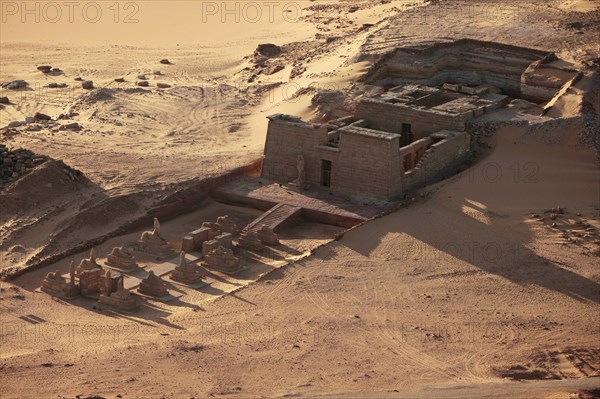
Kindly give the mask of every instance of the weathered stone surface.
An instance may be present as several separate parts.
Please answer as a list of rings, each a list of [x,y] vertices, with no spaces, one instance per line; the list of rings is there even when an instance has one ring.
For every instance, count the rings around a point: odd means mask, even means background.
[[[202,252],[203,256],[206,256],[211,252],[219,247],[219,244],[217,240],[209,240],[202,243]]]
[[[183,251],[181,251],[180,256],[180,261],[179,265],[175,268],[171,274],[171,278],[175,281],[180,282],[186,284],[193,284],[201,281],[204,276],[201,270],[198,266],[187,261],[185,258],[186,253]]]
[[[64,88],[68,86],[67,83],[61,82],[52,82],[48,84],[48,88]]]
[[[263,74],[266,75],[272,75],[277,73],[285,69],[285,66],[280,64],[274,64],[276,65],[272,65],[263,70]]]
[[[202,225],[203,228],[207,228],[208,230],[208,240],[211,240],[221,234],[221,232],[216,224],[217,223],[208,222],[204,222]]]
[[[216,224],[217,227],[220,231],[225,232],[232,234],[237,234],[239,233],[239,229],[236,225],[230,218],[227,214],[224,216],[218,217]]]
[[[63,297],[71,297],[76,296],[79,292],[79,290],[75,283],[74,277],[75,273],[75,269],[74,264],[75,263],[71,262],[70,269],[70,281],[67,282],[65,278],[61,276],[59,271],[53,272],[48,273],[42,283],[41,290],[51,295]]]
[[[100,265],[97,262],[97,252],[96,248],[91,248],[89,257],[81,260],[75,271],[77,276],[78,276],[85,271],[93,270],[97,270],[101,269]]]
[[[44,73],[49,73],[52,69],[52,67],[48,65],[40,65],[42,66],[38,66],[37,69],[38,70]]]
[[[215,229],[214,230],[209,227],[203,227],[199,229],[191,232],[187,236],[183,238],[182,243],[182,248],[186,253],[190,253],[196,251],[202,251],[203,246],[203,242],[211,240],[218,236],[221,232]]]
[[[158,88],[170,88],[171,86],[171,85],[164,83],[160,83],[160,82],[156,84]]]
[[[232,250],[221,246],[206,255],[204,261],[202,265],[210,268],[214,268],[229,273],[234,273],[240,269],[240,263],[239,258],[235,257]]]
[[[193,237],[189,236],[187,236],[182,239],[182,245],[181,249],[187,253],[190,253],[195,251],[196,250]]]
[[[266,57],[275,57],[281,54],[282,51],[280,47],[274,44],[268,43],[264,44],[259,44],[256,49],[255,53]]]
[[[121,247],[115,247],[110,253],[107,258],[106,264],[112,267],[119,269],[130,269],[138,267],[138,265],[132,253],[127,248]]]
[[[35,112],[37,113],[33,117],[37,120],[48,120],[46,121],[53,119],[50,116],[39,112]]]
[[[253,251],[258,251],[264,248],[258,237],[256,233],[252,231],[248,231],[250,232],[242,233],[238,242],[239,246],[245,249]]]
[[[161,59],[160,62],[161,64],[168,65],[172,63],[167,59]]]
[[[82,88],[88,90],[90,90],[94,88],[94,84],[93,81],[89,80],[82,82]]]
[[[77,122],[73,122],[73,123],[66,124],[61,126],[60,129],[61,130],[80,130],[81,128],[81,127]]]
[[[265,225],[263,225],[257,233],[257,236],[261,243],[265,245],[274,246],[280,244],[279,239],[276,233],[269,227]]]
[[[132,295],[129,291],[124,288],[124,276],[119,276],[117,284],[117,288],[115,292],[101,294],[99,299],[98,304],[102,305],[106,305],[119,310],[127,311],[131,311],[135,310],[139,307],[139,303],[136,297]]]
[[[280,115],[271,115],[265,148],[265,157],[262,167],[262,177],[280,182],[305,181],[306,185],[328,187],[333,191],[348,194],[367,195],[371,197],[388,199],[401,195],[415,187],[455,174],[457,169],[470,155],[470,136],[464,132],[466,121],[472,118],[473,111],[454,113],[431,108],[410,103],[410,92],[416,96],[427,88],[416,87],[412,88],[401,88],[381,98],[366,98],[361,100],[354,116],[332,121],[328,124],[338,126],[335,130],[328,129],[328,125],[310,123]],[[476,97],[464,95],[457,99],[467,99],[474,103],[486,103]],[[304,159],[304,168],[299,168],[299,154]],[[447,106],[454,101],[452,97],[440,105]],[[433,94],[425,97],[430,101],[437,100]],[[437,134],[435,142],[428,137]],[[428,88],[435,93],[440,91],[436,88]],[[461,101],[460,107],[467,107]],[[284,142],[286,146],[275,144]],[[392,147],[400,150],[390,151]]]
[[[166,283],[158,276],[151,270],[146,278],[141,281],[138,291],[142,294],[157,297],[163,297],[169,295],[168,289]]]
[[[143,233],[137,243],[136,248],[139,251],[144,252],[160,257],[168,256],[174,253],[165,239],[160,236],[160,224],[157,218],[154,218],[154,231],[147,231]]]
[[[22,80],[14,80],[16,81],[8,82],[2,85],[2,87],[6,87],[8,89],[13,90],[17,90],[28,86],[28,84],[26,81]]]

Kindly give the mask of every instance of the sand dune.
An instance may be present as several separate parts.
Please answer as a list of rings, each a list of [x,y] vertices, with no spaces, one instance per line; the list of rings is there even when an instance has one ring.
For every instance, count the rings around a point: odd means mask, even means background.
[[[534,398],[596,397],[600,388],[599,305],[600,301],[599,218],[600,178],[597,153],[579,140],[583,125],[578,117],[584,102],[600,111],[593,95],[583,99],[585,79],[564,92],[541,118],[542,105],[532,106],[528,113],[510,107],[501,116],[534,123],[552,118],[573,118],[571,122],[537,130],[510,126],[482,140],[482,152],[471,167],[453,177],[412,194],[407,207],[341,234],[339,227],[306,222],[282,233],[283,249],[252,261],[253,269],[231,280],[215,273],[205,291],[178,287],[183,296],[169,303],[149,301],[135,314],[95,310],[84,297],[66,302],[35,291],[48,271],[68,272],[69,262],[87,257],[87,249],[0,285],[0,396],[9,398],[60,397],[271,397],[511,397]],[[268,115],[287,112],[314,121],[324,115],[312,105],[313,96],[321,89],[361,92],[357,82],[381,55],[399,46],[472,38],[555,51],[572,68],[594,67],[600,53],[597,0],[512,2],[412,1],[303,1],[273,4],[273,18],[263,3],[259,19],[244,2],[175,2],[98,3],[103,14],[98,21],[77,9],[72,24],[64,7],[61,19],[52,23],[54,2],[38,2],[40,23],[32,13],[22,22],[21,3],[3,2],[0,29],[0,83],[22,79],[30,85],[19,90],[0,89],[11,102],[0,106],[1,141],[12,148],[21,147],[54,158],[0,191],[0,269],[18,268],[107,234],[99,248],[104,256],[113,247],[139,238],[141,227],[113,234],[162,203],[199,188],[202,182],[262,157]],[[179,245],[182,236],[226,212],[243,226],[262,212],[207,199],[187,214],[162,222],[166,239]],[[273,43],[283,48],[281,56],[257,63],[254,53],[260,43]],[[35,122],[8,129],[10,122],[26,120],[39,111],[52,117],[52,123]],[[62,70],[45,74],[35,68],[46,64]],[[95,82],[92,90],[83,89],[79,78]],[[50,84],[67,83],[67,88],[48,88]],[[222,7],[241,7],[230,15]],[[60,128],[76,122],[81,129]],[[151,266],[157,265],[151,257],[142,258]],[[70,167],[82,172],[76,180]]]

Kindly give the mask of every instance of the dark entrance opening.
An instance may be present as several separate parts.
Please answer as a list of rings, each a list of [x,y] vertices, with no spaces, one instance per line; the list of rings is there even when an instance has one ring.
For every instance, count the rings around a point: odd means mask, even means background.
[[[402,122],[401,141],[401,146],[405,146],[411,144],[414,140],[414,135],[412,132],[412,128],[411,124],[403,123]]]
[[[321,178],[321,182],[322,186],[326,187],[330,187],[331,185],[331,178],[332,162],[327,160],[322,160],[321,170],[322,172]]]

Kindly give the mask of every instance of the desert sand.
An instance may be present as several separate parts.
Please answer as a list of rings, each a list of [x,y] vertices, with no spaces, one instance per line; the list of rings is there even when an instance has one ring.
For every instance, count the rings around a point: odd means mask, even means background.
[[[70,260],[80,261],[90,251],[86,248],[47,266],[1,282],[0,313],[0,398],[60,397],[151,398],[358,397],[423,398],[491,397],[558,398],[596,397],[600,391],[600,172],[597,151],[579,141],[579,124],[529,133],[518,127],[502,128],[485,140],[488,147],[463,173],[415,193],[407,207],[349,230],[305,222],[281,234],[285,249],[253,260],[253,268],[229,280],[216,273],[206,291],[177,286],[183,296],[168,303],[149,301],[133,314],[94,309],[84,297],[66,301],[36,292],[48,271],[67,272]],[[117,235],[116,231],[181,191],[262,157],[268,114],[285,113],[316,121],[321,114],[310,102],[318,89],[349,90],[381,55],[399,46],[463,38],[494,41],[552,51],[575,66],[600,58],[600,3],[592,0],[512,2],[462,1],[301,1],[276,5],[271,19],[265,5],[258,20],[240,2],[237,14],[223,15],[219,2],[139,2],[129,9],[120,1],[118,17],[103,1],[101,20],[92,24],[76,11],[72,24],[65,11],[58,22],[21,19],[19,4],[15,10],[2,3],[3,19],[0,28],[0,82],[27,80],[28,89],[0,91],[12,101],[0,108],[1,141],[10,148],[21,147],[65,163],[49,162],[0,190],[0,253],[4,275],[103,235],[102,252],[138,237],[149,225]],[[165,236],[172,243],[204,222],[227,213],[243,226],[262,212],[208,200],[189,212],[162,222]],[[255,69],[253,53],[261,42],[282,46],[281,70],[272,74]],[[581,107],[579,95],[565,95],[549,114],[555,118],[574,116]],[[56,122],[37,131],[25,125],[9,130],[8,124],[34,115],[37,111],[51,116]],[[61,72],[45,75],[35,68],[42,64],[61,68]],[[95,90],[83,90],[77,77],[94,82]],[[556,221],[549,218],[555,206],[565,210]],[[51,82],[69,84],[65,89],[44,88]],[[79,123],[80,130],[60,130],[66,123]]]

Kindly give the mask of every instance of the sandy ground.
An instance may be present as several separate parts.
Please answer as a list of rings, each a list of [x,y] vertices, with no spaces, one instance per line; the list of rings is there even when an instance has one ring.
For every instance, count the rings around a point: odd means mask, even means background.
[[[566,398],[582,389],[599,389],[600,349],[600,279],[597,235],[584,239],[585,229],[600,230],[598,161],[592,150],[576,145],[576,131],[557,131],[526,135],[517,129],[504,129],[491,141],[492,149],[473,168],[446,182],[429,188],[409,207],[349,232],[342,239],[317,250],[315,254],[269,274],[265,279],[210,295],[190,291],[176,304],[150,303],[137,314],[125,315],[94,311],[87,301],[64,302],[33,292],[46,269],[2,285],[0,321],[0,396],[6,398],[100,396],[109,397],[311,397],[328,395],[382,397],[515,397]],[[292,95],[303,87],[345,88],[369,67],[375,56],[402,44],[466,37],[500,41],[555,51],[568,61],[579,62],[600,56],[599,2],[576,0],[557,2],[469,2],[474,12],[463,12],[466,2],[358,2],[358,11],[348,12],[354,2],[321,2],[297,20],[278,12],[270,23],[222,22],[220,13],[203,19],[202,3],[139,2],[139,10],[122,8],[118,19],[137,18],[136,24],[113,23],[114,12],[102,3],[104,17],[95,25],[80,19],[72,23],[21,23],[18,14],[0,25],[0,81],[26,79],[31,89],[19,92],[1,91],[14,103],[0,109],[0,127],[40,111],[54,116],[72,111],[82,131],[23,131],[2,141],[57,158],[82,171],[89,180],[47,190],[41,185],[15,201],[0,203],[2,267],[19,265],[53,241],[63,245],[105,233],[129,218],[140,215],[168,190],[253,160],[262,153],[267,115],[280,111],[314,118],[309,95]],[[258,43],[288,44],[283,71],[248,82],[250,58]],[[227,209],[208,203],[197,214],[164,223],[174,236]],[[332,238],[317,226],[291,233],[289,245],[303,252]],[[42,63],[60,67],[63,73],[53,77],[34,69]],[[101,91],[84,92],[74,78],[91,79]],[[68,83],[73,92],[42,89],[51,81]],[[551,222],[548,209],[563,206],[567,212]],[[136,88],[138,74],[147,74],[150,88]],[[170,83],[171,89],[157,90],[156,82]],[[290,80],[293,66],[306,70]],[[568,110],[573,104],[567,101],[554,112]],[[48,269],[67,269],[67,260]],[[303,10],[316,2],[299,1]],[[87,209],[93,217],[76,219]],[[22,246],[16,256],[7,249]],[[514,383],[511,378],[536,381]],[[168,57],[172,65],[158,63]]]
[[[3,285],[3,390],[6,397],[22,397],[88,394],[130,397],[242,397],[365,393],[421,395],[420,390],[440,390],[439,397],[450,394],[442,388],[456,385],[497,397],[504,397],[506,390],[492,388],[506,377],[519,375],[525,379],[578,379],[597,375],[600,362],[598,304],[600,300],[599,258],[588,240],[570,243],[560,235],[583,219],[598,229],[598,177],[594,155],[586,149],[549,146],[516,130],[501,130],[492,152],[472,169],[447,182],[428,188],[434,195],[424,194],[414,205],[349,232],[341,240],[318,250],[314,256],[297,262],[244,289],[206,305],[193,295],[184,297],[185,304],[157,304],[134,315],[99,314],[83,303],[55,302],[46,295],[29,292],[34,273],[16,281],[17,289]],[[562,397],[584,385],[598,386],[583,379],[580,385],[520,386],[515,397]],[[556,230],[531,214],[541,214],[557,204],[567,209]],[[513,165],[536,164],[535,174],[520,178],[512,174]],[[498,180],[478,173],[493,164],[507,172]],[[40,385],[23,384],[34,377],[48,382]]]

